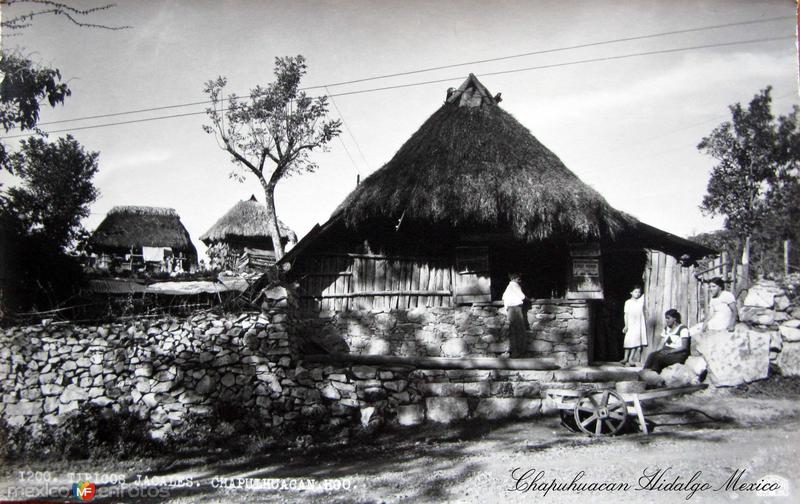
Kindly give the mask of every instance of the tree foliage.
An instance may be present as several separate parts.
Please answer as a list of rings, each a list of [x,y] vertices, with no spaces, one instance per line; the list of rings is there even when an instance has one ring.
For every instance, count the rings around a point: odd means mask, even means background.
[[[800,240],[800,180],[797,175],[800,164],[800,129],[797,124],[800,111],[796,105],[789,114],[775,117],[771,110],[771,88],[767,87],[754,96],[745,109],[740,103],[730,106],[731,120],[722,123],[700,142],[698,149],[714,158],[718,163],[713,167],[701,209],[709,214],[724,215],[726,232],[720,232],[710,236],[699,236],[694,239],[722,242],[707,244],[737,252],[747,247],[748,237],[753,240],[753,261],[758,272],[765,274],[780,270],[783,239]]]
[[[21,180],[20,184],[5,191],[4,212],[13,217],[24,234],[38,237],[64,250],[81,232],[81,220],[89,215],[89,206],[98,197],[98,192],[91,181],[98,170],[98,153],[85,151],[75,139],[69,136],[52,143],[38,137],[23,140],[19,151],[10,156],[9,163],[12,170]]]
[[[318,167],[309,155],[316,149],[326,150],[328,143],[340,133],[341,121],[327,119],[328,105],[326,96],[313,98],[300,89],[300,83],[307,70],[304,56],[276,58],[274,71],[275,81],[252,89],[248,98],[243,99],[234,95],[223,96],[228,81],[223,77],[207,82],[204,89],[213,103],[206,111],[211,123],[203,127],[206,132],[215,136],[221,148],[230,154],[231,160],[237,167],[230,176],[242,182],[248,173],[257,177],[265,193],[269,228],[277,258],[283,257],[283,249],[278,228],[274,202],[274,190],[280,180],[294,174],[316,171]]]

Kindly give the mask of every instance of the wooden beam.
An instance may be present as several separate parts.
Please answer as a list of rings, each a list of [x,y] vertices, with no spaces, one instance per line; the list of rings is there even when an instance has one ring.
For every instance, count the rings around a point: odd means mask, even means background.
[[[332,354],[321,354],[304,356],[306,361],[325,364],[330,363],[345,363],[371,365],[402,366],[410,366],[423,369],[492,369],[515,370],[555,370],[560,368],[552,358],[526,358],[520,359],[498,358],[459,358],[368,355],[334,353]]]
[[[428,291],[418,290],[391,290],[389,291],[364,291],[348,293],[330,293],[313,296],[314,295],[298,296],[301,298],[316,298],[320,299],[325,298],[343,298],[364,297],[387,296],[396,296],[400,295],[405,296],[411,295],[422,296],[447,296],[451,295],[451,291],[447,290]]]

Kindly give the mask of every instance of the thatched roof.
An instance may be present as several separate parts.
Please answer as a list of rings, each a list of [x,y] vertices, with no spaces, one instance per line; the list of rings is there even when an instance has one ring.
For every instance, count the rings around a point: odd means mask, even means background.
[[[248,200],[239,201],[215,223],[210,229],[200,236],[200,240],[207,245],[216,242],[265,242],[271,249],[271,239],[267,227],[267,214],[266,207],[257,201],[254,195]],[[290,242],[294,244],[297,240],[296,233],[278,219],[278,227],[284,243]]]
[[[136,206],[117,206],[112,208],[94,232],[90,240],[91,245],[97,250],[112,249],[125,249],[146,247],[171,247],[176,254],[180,252],[196,257],[196,250],[191,241],[189,233],[183,225],[176,211],[171,208]]]
[[[498,106],[497,101],[471,73],[459,90],[451,90],[446,101],[399,150],[389,162],[362,182],[339,207],[347,227],[356,229],[375,219],[398,219],[405,214],[403,219],[455,227],[466,225],[508,230],[518,239],[528,241],[545,239],[557,233],[589,239],[612,236],[635,223],[635,219],[611,207],[599,193],[585,184],[513,117]]]

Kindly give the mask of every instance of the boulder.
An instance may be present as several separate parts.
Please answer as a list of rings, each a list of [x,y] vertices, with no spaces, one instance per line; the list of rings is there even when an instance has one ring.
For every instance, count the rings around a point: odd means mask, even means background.
[[[660,374],[664,382],[666,387],[678,387],[690,385],[696,385],[700,383],[700,377],[691,369],[683,364],[674,364],[662,370]]]
[[[440,423],[449,423],[458,420],[465,419],[468,415],[468,403],[466,398],[448,397],[428,397],[426,400],[427,420]]]
[[[695,375],[699,377],[701,381],[704,377],[707,371],[707,364],[706,360],[702,357],[698,356],[689,356],[685,362],[684,365],[692,371]]]
[[[779,328],[780,335],[783,340],[789,342],[800,342],[800,328],[796,327],[792,327],[788,325],[781,325]]]
[[[800,342],[794,342],[784,341],[781,351],[778,356],[777,363],[783,376],[800,376]]]
[[[783,294],[779,294],[774,297],[774,306],[776,310],[781,311],[785,311],[792,305],[787,295]]]
[[[774,299],[776,295],[781,295],[785,293],[773,282],[761,282],[750,288],[745,299],[743,304],[746,306],[760,307],[765,308],[772,308],[775,303]]]
[[[446,341],[442,346],[442,352],[444,356],[449,357],[462,357],[468,354],[468,349],[466,344],[463,339],[458,338],[454,338]]]
[[[710,331],[693,335],[692,348],[692,354],[702,356],[708,365],[708,374],[712,383],[718,386],[733,386],[766,378],[768,376],[769,360],[770,333],[751,330],[744,324],[737,324],[735,332],[721,331]]]
[[[417,404],[408,405],[398,406],[397,411],[397,419],[400,425],[407,426],[412,426],[421,424],[424,419],[424,414],[422,406]]]

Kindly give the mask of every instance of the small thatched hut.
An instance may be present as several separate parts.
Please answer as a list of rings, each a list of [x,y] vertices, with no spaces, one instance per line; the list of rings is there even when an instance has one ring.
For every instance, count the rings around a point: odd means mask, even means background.
[[[531,355],[556,355],[564,365],[614,356],[603,325],[620,325],[621,305],[633,284],[644,280],[652,253],[667,253],[688,263],[714,251],[646,225],[610,206],[598,192],[585,184],[513,117],[498,106],[498,100],[471,74],[458,90],[449,90],[444,104],[420,127],[387,164],[366,179],[345,199],[328,222],[313,229],[285,258],[300,284],[301,305],[308,311],[333,312],[334,328],[319,329],[329,335],[339,331],[351,353],[376,350],[361,335],[369,331],[388,341],[381,348],[405,355],[499,355],[507,351],[501,298],[511,272],[521,273],[526,294],[535,299],[528,316],[531,330]],[[388,319],[377,326],[366,312],[386,311]],[[663,295],[654,279],[649,296]],[[352,330],[354,318],[370,331]]]
[[[183,270],[192,269],[197,263],[197,252],[188,233],[175,209],[169,208],[138,206],[116,206],[111,209],[90,238],[90,245],[93,252],[111,257],[123,263],[134,258],[141,262],[151,250],[168,250],[174,258],[183,258]]]
[[[237,203],[216,222],[210,229],[200,236],[200,240],[209,247],[221,244],[227,245],[231,252],[238,255],[247,254],[251,261],[260,262],[274,263],[274,247],[267,226],[267,214],[266,207],[257,201],[254,195],[248,200],[242,200]],[[297,243],[296,233],[278,219],[278,225],[283,245]]]

